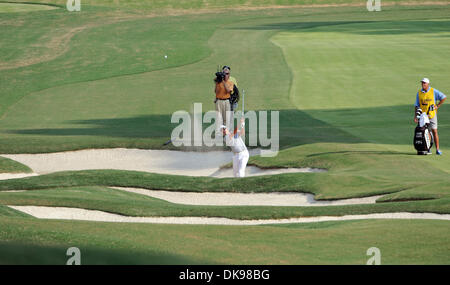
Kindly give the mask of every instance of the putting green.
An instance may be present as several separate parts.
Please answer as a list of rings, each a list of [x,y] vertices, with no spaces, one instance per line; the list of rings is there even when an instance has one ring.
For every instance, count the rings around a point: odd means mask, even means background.
[[[58,7],[54,6],[38,4],[31,4],[11,3],[0,3],[0,13],[8,13],[25,12],[29,12],[45,10],[49,10],[58,9]]]
[[[306,31],[288,31],[277,34],[273,39],[283,50],[289,65],[294,74],[293,86],[290,94],[294,104],[311,116],[338,127],[347,132],[370,142],[382,144],[396,144],[411,147],[411,135],[414,125],[412,121],[413,107],[420,79],[424,77],[432,77],[432,86],[446,93],[450,92],[450,83],[447,79],[448,62],[441,59],[450,57],[450,51],[446,48],[450,43],[450,19],[436,19],[424,21],[404,21],[372,23],[338,24],[313,28]],[[439,113],[441,148],[448,149],[450,138],[450,108],[442,108]],[[396,147],[396,151],[406,149]],[[383,122],[389,122],[388,128]]]

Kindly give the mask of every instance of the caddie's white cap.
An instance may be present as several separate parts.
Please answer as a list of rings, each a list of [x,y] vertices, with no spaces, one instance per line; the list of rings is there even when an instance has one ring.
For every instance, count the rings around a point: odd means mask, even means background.
[[[421,82],[430,83],[430,80],[427,78],[423,78],[421,81]]]

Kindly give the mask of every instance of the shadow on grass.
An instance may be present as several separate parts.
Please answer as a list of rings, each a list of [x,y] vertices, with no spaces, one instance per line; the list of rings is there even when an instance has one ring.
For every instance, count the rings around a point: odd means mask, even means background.
[[[167,115],[149,115],[147,116],[140,116],[125,118],[111,118],[86,120],[66,121],[65,124],[74,126],[76,125],[84,127],[56,128],[30,129],[16,130],[4,131],[10,133],[28,135],[61,136],[88,136],[111,137],[138,138],[144,138],[167,137],[170,135],[171,131],[176,125],[170,123],[171,116]]]
[[[105,249],[80,246],[80,259],[82,265],[131,265],[135,264],[148,265],[192,264],[206,264],[208,263],[196,261],[179,256],[163,253],[158,253],[150,251],[145,252],[127,249]],[[66,246],[54,246],[34,245],[29,243],[19,242],[0,242],[0,264],[7,265],[64,265],[73,255],[69,256],[66,254],[69,247],[76,246],[76,241],[72,241]]]
[[[182,123],[171,124],[171,115],[149,115],[126,118],[118,118],[72,121],[67,122],[68,125],[82,125],[83,127],[77,128],[22,129],[7,130],[3,133],[19,134],[24,136],[23,140],[27,140],[26,136],[89,136],[140,139],[161,138],[170,139],[170,135],[173,129]],[[281,149],[299,145],[322,142],[361,143],[365,141],[320,120],[314,118],[302,111],[296,110],[281,110],[279,114],[279,129],[280,147]],[[271,138],[271,118],[269,109],[267,123],[267,136]],[[206,123],[202,125],[204,130],[212,124]],[[249,133],[248,122],[247,127],[247,134]],[[261,142],[258,138],[258,146]],[[259,123],[259,113],[257,113]]]
[[[295,146],[317,143],[368,143],[402,145],[412,145],[413,136],[415,125],[412,119],[413,105],[402,105],[400,106],[391,106],[367,108],[311,110],[304,111],[296,110],[279,110],[279,134],[280,150]],[[83,136],[98,137],[101,142],[101,137],[108,138],[120,138],[132,141],[136,139],[153,139],[158,138],[165,141],[169,140],[172,130],[182,123],[171,124],[171,115],[148,115],[125,118],[111,118],[90,120],[68,121],[67,125],[83,127],[52,128],[44,129],[24,129],[6,130],[2,133],[7,133],[23,135],[23,143],[37,136],[48,136],[67,137],[67,140],[71,140],[73,136],[78,137]],[[450,109],[442,108],[439,112],[439,133],[442,146],[446,147],[450,139],[450,132],[447,131],[450,125]],[[267,136],[271,138],[271,121],[270,110],[268,110],[268,124]],[[212,124],[203,123],[204,130]],[[249,122],[246,126],[249,135]],[[249,145],[248,138],[247,134],[247,145]]]
[[[367,154],[386,155],[411,155],[415,156],[418,154],[410,152],[409,153],[405,152],[384,151],[339,151],[337,152],[326,152],[314,154],[307,155],[306,157],[317,157],[332,154]]]
[[[370,23],[373,21],[318,21],[316,22],[286,22],[282,23],[266,24],[254,26],[250,26],[234,27],[229,29],[242,30],[281,30],[285,31],[300,30],[302,31],[308,29],[319,27],[327,27],[331,26],[342,25],[362,23]]]
[[[310,32],[334,32],[347,33],[361,35],[390,35],[413,34],[427,34],[427,35],[450,31],[450,21],[446,20],[438,20],[434,21],[391,21],[387,22],[383,21],[347,21],[313,22],[291,22],[271,24],[267,24],[256,26],[241,27],[233,28],[238,30],[242,29],[249,30],[274,30],[287,31]],[[319,27],[327,27],[327,30],[313,29]]]

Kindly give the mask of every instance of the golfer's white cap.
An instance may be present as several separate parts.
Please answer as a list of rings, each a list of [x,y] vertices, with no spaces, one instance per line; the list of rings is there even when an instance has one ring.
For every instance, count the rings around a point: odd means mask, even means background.
[[[423,78],[421,81],[421,82],[430,83],[430,80],[427,78]]]
[[[226,129],[227,127],[225,125],[221,125],[219,129],[223,129],[222,128]]]

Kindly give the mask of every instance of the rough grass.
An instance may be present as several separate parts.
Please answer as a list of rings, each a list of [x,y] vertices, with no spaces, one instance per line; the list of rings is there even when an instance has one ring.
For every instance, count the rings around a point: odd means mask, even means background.
[[[81,250],[81,264],[278,264],[357,264],[364,265],[370,257],[366,255],[367,249],[376,246],[382,251],[381,264],[449,264],[447,238],[449,234],[448,221],[396,220],[377,220],[315,223],[310,225],[258,226],[247,227],[229,226],[174,225],[124,224],[91,222],[1,218],[0,223],[0,264],[65,264],[68,258],[65,253],[69,247],[76,246]]]

